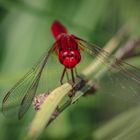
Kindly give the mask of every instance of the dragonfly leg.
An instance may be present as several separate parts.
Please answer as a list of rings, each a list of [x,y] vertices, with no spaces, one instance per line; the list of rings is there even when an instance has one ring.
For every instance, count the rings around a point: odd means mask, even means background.
[[[65,67],[62,73],[60,80],[61,86],[63,83],[64,76],[66,72],[66,67]]]
[[[73,85],[75,82],[75,78],[73,69],[71,69],[71,73]]]
[[[75,69],[70,69],[71,71],[71,76],[72,78],[71,83],[73,88],[68,95],[70,98],[74,96],[75,95],[75,91],[74,87],[75,83],[75,78],[76,72],[75,74]]]

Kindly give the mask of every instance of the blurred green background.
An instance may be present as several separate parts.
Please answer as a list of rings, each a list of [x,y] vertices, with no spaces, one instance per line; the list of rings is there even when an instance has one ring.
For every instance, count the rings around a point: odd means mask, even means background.
[[[1,0],[0,3],[0,104],[1,102],[6,90],[10,88],[33,64],[35,64],[42,54],[50,47],[54,41],[50,31],[50,26],[53,20],[57,19],[67,26],[70,32],[71,33],[101,46],[103,46],[123,25],[130,24],[131,32],[132,37],[139,36],[140,32],[140,0],[59,0]],[[140,100],[135,98],[131,98],[128,100],[122,97],[121,91],[118,91],[118,86],[113,86],[113,84],[104,85],[115,93],[112,95],[119,93],[119,98],[110,95],[104,94],[100,96],[102,92],[108,92],[106,91],[100,91],[93,95],[82,98],[82,99],[60,115],[43,133],[39,139],[42,140],[115,140],[140,140],[140,122],[139,118],[140,114],[140,107],[133,104],[136,100],[136,104],[138,104]],[[3,117],[2,113],[0,113],[0,140],[23,140],[29,126],[32,115],[29,110],[26,116],[20,121],[9,120]],[[56,68],[56,57],[53,55],[48,64],[48,77],[47,77],[49,84],[45,89],[55,87],[57,82],[59,82],[59,72],[61,72],[62,66]],[[79,66],[79,71],[86,66],[84,65],[89,62],[92,58],[91,56],[87,56]],[[138,57],[133,60],[136,66],[139,66],[139,59]],[[125,82],[124,83],[122,78],[122,84],[129,86],[131,85],[131,81]],[[105,78],[103,83],[107,83],[109,79]],[[138,93],[140,89],[133,89]],[[115,76],[120,76],[116,74]]]

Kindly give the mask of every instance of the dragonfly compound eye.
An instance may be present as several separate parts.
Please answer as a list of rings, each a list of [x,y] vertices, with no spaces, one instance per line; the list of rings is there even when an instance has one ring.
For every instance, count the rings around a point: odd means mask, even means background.
[[[73,68],[74,67],[79,63],[81,58],[80,54],[76,51],[63,51],[59,53],[59,60],[61,63],[62,64],[67,68]]]
[[[74,57],[66,57],[63,62],[63,65],[67,68],[72,68],[76,66],[77,64],[78,63],[76,58]]]

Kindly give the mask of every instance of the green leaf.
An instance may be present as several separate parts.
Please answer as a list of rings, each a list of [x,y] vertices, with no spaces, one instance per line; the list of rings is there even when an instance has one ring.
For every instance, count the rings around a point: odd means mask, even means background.
[[[42,105],[40,110],[37,112],[32,122],[31,123],[27,136],[27,139],[31,140],[35,139],[40,136],[41,133],[44,129],[46,125],[49,121],[52,114],[60,102],[68,92],[72,89],[71,85],[70,85],[67,83],[57,88],[53,91],[51,92]]]
[[[139,119],[140,113],[140,106],[138,106],[120,114],[114,118],[110,121],[108,122],[100,128],[98,129],[93,133],[93,137],[97,140],[106,140],[110,139],[117,140],[133,140],[131,139],[139,140],[140,136],[140,117]]]

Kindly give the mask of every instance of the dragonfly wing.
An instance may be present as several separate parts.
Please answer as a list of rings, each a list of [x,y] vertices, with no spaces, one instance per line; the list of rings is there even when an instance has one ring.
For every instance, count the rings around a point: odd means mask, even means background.
[[[38,64],[34,67],[20,80],[15,84],[12,89],[8,91],[3,100],[2,105],[2,111],[5,116],[10,117],[15,117],[19,119],[22,118],[22,117],[26,111],[27,111],[31,104],[36,92],[43,69],[44,68],[51,53],[53,51],[52,48],[48,51],[48,52],[43,59],[40,60]]]
[[[107,71],[105,75],[102,78],[102,80],[100,80],[100,90],[102,94],[103,95],[107,96],[110,95],[120,102],[120,103],[123,102],[127,104],[134,105],[138,105],[140,102],[140,85],[139,81],[132,76],[130,75],[130,71],[127,67],[126,73],[122,70],[115,72],[112,70]],[[132,74],[135,73],[135,75],[139,73],[140,72],[134,69],[131,69],[131,72]],[[124,66],[123,67],[124,69]]]
[[[27,92],[23,98],[21,103],[20,106],[18,114],[18,118],[21,119],[23,116],[25,112],[26,114],[26,112],[30,106],[32,102],[36,92],[39,82],[41,74],[37,74],[37,75],[29,88]]]
[[[111,86],[112,83],[112,87],[117,86],[117,87],[120,91],[122,93],[126,96],[122,97],[122,95],[115,95],[113,94],[113,90],[107,91],[108,93],[118,97],[126,100],[127,97],[130,96],[129,98],[130,98],[132,102],[137,102],[137,104],[140,100],[140,95],[137,89],[140,87],[140,69],[125,62],[116,58],[116,57],[108,53],[108,52],[101,48],[93,44],[87,42],[83,40],[78,38],[78,43],[79,41],[80,47],[81,47],[90,54],[97,57],[96,58],[101,62],[102,66],[103,65],[107,68],[105,76],[107,76],[108,77],[110,82],[107,83]],[[118,73],[118,76],[114,76],[114,73]],[[125,84],[128,83],[129,83],[129,85]]]

